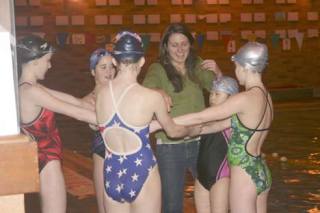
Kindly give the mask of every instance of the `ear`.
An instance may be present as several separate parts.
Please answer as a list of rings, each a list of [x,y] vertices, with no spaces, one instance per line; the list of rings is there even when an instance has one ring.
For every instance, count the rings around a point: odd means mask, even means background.
[[[145,61],[145,57],[141,57],[138,62],[139,66],[142,67],[144,65]]]
[[[91,75],[94,76],[95,76],[95,70],[91,69]]]

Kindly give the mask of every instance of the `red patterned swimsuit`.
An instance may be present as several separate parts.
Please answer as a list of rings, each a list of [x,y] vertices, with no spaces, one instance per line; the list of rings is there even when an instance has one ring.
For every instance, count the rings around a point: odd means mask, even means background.
[[[38,146],[39,166],[40,172],[46,165],[49,161],[54,160],[62,160],[62,144],[59,132],[56,126],[54,113],[42,107],[42,109],[39,116],[35,120],[31,122],[26,124],[22,124],[21,128],[23,129],[24,133],[30,136],[36,141]]]

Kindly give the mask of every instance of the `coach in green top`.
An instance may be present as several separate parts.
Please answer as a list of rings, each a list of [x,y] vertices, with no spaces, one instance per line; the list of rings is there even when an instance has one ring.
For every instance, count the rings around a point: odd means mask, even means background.
[[[164,32],[160,45],[160,51],[159,62],[151,64],[143,83],[147,87],[154,89],[160,92],[165,99],[172,118],[173,117],[193,112],[201,111],[205,106],[203,94],[203,89],[210,90],[214,74],[220,76],[221,72],[214,60],[208,60],[202,61],[202,59],[196,55],[193,46],[194,39],[190,32],[185,25],[179,24],[170,24]],[[183,197],[185,172],[189,169],[194,177],[196,176],[196,167],[199,144],[199,138],[174,140],[167,137],[165,133],[163,131],[156,133],[157,145],[157,158],[160,172],[162,188],[162,208],[164,213],[176,213],[183,212]]]

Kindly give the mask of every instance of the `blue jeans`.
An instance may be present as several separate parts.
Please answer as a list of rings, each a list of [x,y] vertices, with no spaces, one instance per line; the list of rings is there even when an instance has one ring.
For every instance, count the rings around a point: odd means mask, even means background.
[[[191,171],[193,177],[196,178],[196,169],[199,146],[199,141],[193,141],[193,142],[178,144],[157,144],[156,154],[160,173],[162,189],[162,213],[182,213],[183,211],[184,188],[185,178],[185,174],[188,169]]]

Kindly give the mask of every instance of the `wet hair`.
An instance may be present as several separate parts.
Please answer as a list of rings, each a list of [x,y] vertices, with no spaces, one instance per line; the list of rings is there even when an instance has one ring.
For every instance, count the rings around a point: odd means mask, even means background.
[[[177,33],[184,34],[182,35],[186,36],[190,44],[190,50],[185,62],[188,77],[194,82],[198,83],[198,80],[195,75],[194,71],[196,64],[197,56],[193,47],[194,39],[192,35],[186,25],[178,23],[174,23],[169,25],[164,32],[164,33],[160,42],[159,62],[163,66],[168,78],[172,84],[175,92],[180,92],[183,88],[183,82],[182,77],[176,69],[172,63],[170,57],[168,50],[168,44],[170,36]]]
[[[107,51],[108,50],[101,48],[99,48],[92,52],[92,53],[89,60],[90,64],[90,70],[95,70],[96,66],[99,62],[102,57],[111,55],[111,53]]]
[[[231,60],[237,62],[242,66],[245,68],[255,72],[262,73],[268,63],[268,49],[266,45],[258,42],[248,42],[240,48],[236,54],[232,56]]]
[[[144,56],[144,51],[141,37],[137,34],[129,31],[122,31],[116,35],[115,42],[113,50],[112,55],[118,62],[128,64],[132,63],[136,63],[138,60]]]
[[[40,58],[45,55],[49,53],[53,53],[55,50],[47,41],[38,36],[34,35],[28,35],[19,40],[18,41],[16,47],[17,51],[18,67],[18,75],[20,78],[22,70],[22,65],[27,63],[33,60]]]
[[[223,92],[229,95],[233,95],[239,92],[239,87],[237,81],[233,78],[227,76],[223,76],[213,81],[212,88],[211,90],[214,91],[219,92],[217,91]]]

